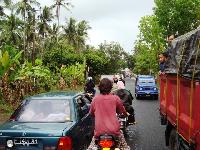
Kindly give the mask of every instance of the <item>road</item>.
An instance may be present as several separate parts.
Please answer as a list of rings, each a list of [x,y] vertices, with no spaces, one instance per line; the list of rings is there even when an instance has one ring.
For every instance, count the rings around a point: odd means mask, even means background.
[[[160,125],[159,110],[159,100],[153,100],[144,99],[140,100],[134,100],[133,105],[133,106],[135,110],[136,120],[137,124],[133,126],[129,126],[127,130],[128,130],[128,134],[126,138],[128,144],[131,148],[131,150],[167,150],[167,146],[166,148],[165,143],[164,135],[165,127]],[[132,79],[126,79],[126,88],[130,90],[133,95],[134,95],[134,80]]]

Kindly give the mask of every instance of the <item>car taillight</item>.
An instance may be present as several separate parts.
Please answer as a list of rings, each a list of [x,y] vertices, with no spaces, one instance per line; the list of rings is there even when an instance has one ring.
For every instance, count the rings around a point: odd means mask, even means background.
[[[106,140],[101,140],[99,141],[99,145],[103,148],[109,148],[113,146],[114,142],[111,140],[110,140],[104,139]]]
[[[59,140],[58,145],[58,149],[56,150],[72,150],[72,139],[71,138],[66,136],[67,137],[61,137]]]

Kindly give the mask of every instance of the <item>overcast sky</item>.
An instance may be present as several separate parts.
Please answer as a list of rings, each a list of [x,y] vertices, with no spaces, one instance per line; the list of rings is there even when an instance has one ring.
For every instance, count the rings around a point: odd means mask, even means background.
[[[65,22],[63,21],[70,17],[68,16],[74,17],[78,21],[83,20],[87,20],[92,29],[89,30],[89,39],[87,43],[92,45],[97,46],[105,40],[110,42],[111,41],[119,42],[122,47],[129,53],[133,48],[134,42],[136,39],[139,32],[138,25],[139,25],[139,21],[141,17],[147,15],[151,15],[153,12],[152,8],[154,7],[154,0],[71,0],[71,3],[75,6],[71,10],[71,12],[61,9],[61,22]],[[42,5],[47,4],[49,5],[52,4],[53,0],[38,0]]]

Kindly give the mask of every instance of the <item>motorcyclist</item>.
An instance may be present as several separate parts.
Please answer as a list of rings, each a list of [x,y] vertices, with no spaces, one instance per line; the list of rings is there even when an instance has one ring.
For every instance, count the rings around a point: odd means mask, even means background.
[[[117,89],[125,89],[125,81],[120,77],[117,83]]]
[[[130,115],[128,117],[128,123],[131,124],[135,124],[135,116],[133,107],[131,106],[132,104],[133,97],[131,93],[129,93],[131,92],[125,89],[119,89],[115,91],[114,90],[114,94],[115,94],[120,97],[121,101],[122,101],[124,106],[126,110]]]
[[[95,88],[95,85],[93,80],[92,77],[88,77],[85,85],[84,88],[85,93],[92,93],[94,96],[96,92]]]
[[[103,78],[100,82],[100,83],[98,87],[100,91],[100,94],[99,94],[94,97],[90,107],[90,114],[95,117],[95,125],[94,136],[90,145],[87,150],[92,150],[96,147],[95,144],[95,138],[103,134],[109,134],[117,136],[119,140],[118,146],[119,144],[120,149],[125,150],[130,150],[130,148],[127,144],[124,137],[123,133],[120,130],[120,124],[116,115],[116,113],[118,114],[122,114],[127,117],[127,113],[119,97],[110,93],[113,85],[111,80],[107,78]]]

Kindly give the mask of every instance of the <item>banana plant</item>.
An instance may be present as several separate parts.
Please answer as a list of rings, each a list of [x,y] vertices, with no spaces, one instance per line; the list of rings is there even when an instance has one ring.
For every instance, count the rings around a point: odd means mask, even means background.
[[[21,69],[20,69],[15,77],[15,80],[19,80],[24,81],[27,83],[29,83],[31,87],[37,87],[38,89],[42,88],[47,85],[51,85],[51,73],[48,67],[46,67],[42,65],[42,61],[38,59],[37,58],[35,62],[35,66],[31,65],[33,64],[27,61],[22,65]]]
[[[9,83],[9,78],[10,72],[8,71],[13,70],[14,70],[14,67],[12,67],[16,64],[19,64],[19,61],[18,61],[21,56],[22,52],[22,51],[19,52],[13,56],[11,56],[7,50],[3,52],[0,49],[0,80],[2,80],[2,86],[0,88],[1,93],[2,91],[2,96],[3,100],[7,101],[9,104],[11,101],[11,92],[9,87],[10,81]]]
[[[12,68],[14,64],[19,64],[19,58],[21,57],[22,51],[18,52],[13,58],[11,58],[8,52],[9,51],[2,52],[0,49],[0,79],[2,78],[5,73],[9,71],[9,69],[14,69]]]
[[[73,81],[75,81],[79,84],[82,84],[84,81],[85,64],[85,61],[83,64],[75,63],[77,64],[66,67],[62,67],[60,71],[61,71],[62,78],[63,76],[69,86],[71,85]]]

